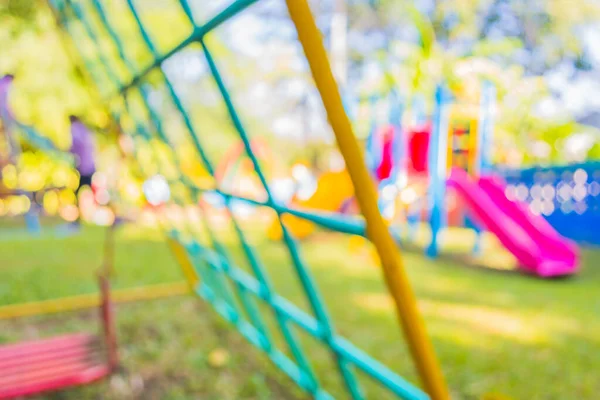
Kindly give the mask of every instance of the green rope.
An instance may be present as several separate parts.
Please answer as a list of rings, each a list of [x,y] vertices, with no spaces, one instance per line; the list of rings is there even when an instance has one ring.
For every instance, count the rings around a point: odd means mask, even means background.
[[[175,166],[176,176],[168,179],[170,186],[181,185],[187,190],[172,200],[175,204],[186,205],[189,201],[200,202],[208,195],[219,195],[224,201],[225,209],[250,268],[251,274],[236,264],[215,233],[216,229],[201,205],[202,229],[208,243],[203,243],[172,225],[168,226],[170,236],[182,243],[201,278],[195,292],[206,300],[252,344],[266,353],[271,360],[295,382],[313,397],[320,399],[332,398],[311,366],[311,355],[303,352],[293,328],[299,328],[319,341],[330,352],[349,396],[353,399],[364,399],[355,372],[359,371],[369,376],[400,398],[423,400],[427,398],[425,394],[340,336],[336,330],[295,239],[281,220],[287,214],[310,221],[329,230],[356,235],[365,235],[364,220],[332,214],[294,209],[279,203],[272,194],[257,157],[251,148],[249,136],[220,72],[217,62],[204,39],[208,33],[254,4],[257,0],[236,0],[200,26],[195,20],[188,0],[179,0],[180,10],[193,26],[192,33],[171,49],[161,55],[141,17],[135,1],[127,0],[127,6],[146,49],[154,57],[149,65],[137,70],[127,49],[107,12],[109,1],[91,0],[91,7],[82,7],[79,0],[50,0],[59,17],[59,23],[71,37],[94,81],[100,85],[108,78],[119,89],[106,97],[112,117],[117,121],[131,121],[133,127],[124,129],[125,133],[150,146],[154,163],[161,169],[167,162]],[[189,111],[162,68],[164,61],[195,43],[200,44],[206,64],[227,111],[227,115],[238,136],[267,196],[264,201],[228,193],[215,178],[214,168],[202,143],[203,134],[193,123]],[[239,201],[253,206],[270,208],[276,213],[295,276],[301,286],[310,306],[310,313],[305,312],[277,292],[262,261],[234,213],[232,204]],[[183,173],[181,160],[176,147],[165,130],[165,112],[152,106],[149,87],[166,91],[168,101],[182,119],[186,136],[191,142],[203,166],[217,186],[211,189],[198,187]],[[276,347],[257,305],[257,301],[269,306],[292,358]],[[168,160],[159,163],[161,155],[153,144],[155,140],[169,147]],[[107,55],[99,43],[107,38],[114,47],[118,57]],[[116,71],[125,69],[131,78],[128,82],[121,82]],[[73,23],[82,24],[86,37],[76,34]],[[190,221],[185,220],[185,232],[199,231]],[[93,12],[101,23],[94,27],[88,14]],[[86,56],[91,44],[95,57]],[[138,100],[141,110],[133,105],[134,97]]]

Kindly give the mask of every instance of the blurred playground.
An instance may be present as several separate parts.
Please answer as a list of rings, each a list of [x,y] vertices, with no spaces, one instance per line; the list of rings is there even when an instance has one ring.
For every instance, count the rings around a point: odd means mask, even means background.
[[[600,282],[600,122],[594,120],[600,105],[598,30],[600,7],[578,0],[578,10],[567,14],[551,0],[526,9],[511,0],[470,5],[461,2],[259,0],[197,1],[9,0],[0,11],[0,127],[0,400],[28,397],[56,399],[393,399],[421,400],[594,399],[600,389],[598,302],[593,295]]]
[[[445,259],[433,261],[416,252],[406,253],[406,263],[427,326],[445,373],[452,384],[454,399],[480,398],[482,393],[501,393],[514,399],[531,398],[557,399],[574,398],[593,398],[598,388],[596,371],[600,366],[596,352],[600,350],[595,333],[600,329],[596,316],[597,304],[588,299],[600,281],[596,264],[600,258],[598,250],[586,250],[583,254],[582,272],[577,278],[566,281],[545,281],[467,267],[460,261]],[[112,379],[97,385],[65,392],[62,399],[104,398],[108,399],[141,398],[179,399],[193,397],[227,399],[302,399],[306,396],[296,389],[261,355],[235,333],[205,305],[193,298],[179,297],[120,306],[118,316],[123,371]],[[344,238],[331,236],[305,245],[313,274],[339,328],[349,339],[409,379],[416,379],[391,311],[392,306],[375,265],[347,255]],[[88,228],[79,236],[66,239],[36,239],[37,253],[28,252],[30,243],[22,239],[0,243],[2,266],[18,258],[20,269],[11,273],[10,280],[18,289],[10,293],[3,291],[2,303],[28,301],[94,291],[95,281],[90,271],[95,265],[84,264],[90,254],[99,257],[103,234],[100,228]],[[129,228],[120,234],[116,251],[116,268],[120,271],[114,285],[118,288],[181,280],[176,265],[158,231]],[[95,318],[95,311],[0,321],[1,339],[7,341],[68,332],[87,327]],[[276,286],[287,293],[292,301],[303,302],[299,288],[287,277],[282,249],[264,237],[256,242],[260,252],[271,256],[266,264]],[[334,395],[345,396],[339,382],[328,372],[332,362],[313,340],[303,337],[305,346],[316,356],[315,368],[329,378],[327,385]],[[373,398],[386,398],[385,394],[370,386]],[[7,282],[9,270],[2,268],[2,281]],[[67,255],[61,246],[69,246],[71,252]],[[230,244],[239,258],[241,250]]]

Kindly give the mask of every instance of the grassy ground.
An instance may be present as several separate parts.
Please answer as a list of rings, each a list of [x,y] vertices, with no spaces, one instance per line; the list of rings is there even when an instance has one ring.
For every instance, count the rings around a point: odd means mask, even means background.
[[[582,273],[569,280],[545,281],[515,274],[468,267],[454,258],[440,259],[434,262],[415,252],[406,253],[405,261],[432,339],[455,399],[477,399],[488,393],[501,393],[516,399],[595,399],[600,387],[597,372],[600,368],[600,338],[599,301],[595,293],[600,282],[600,250],[584,250]],[[106,382],[50,397],[56,399],[268,399],[295,399],[304,397],[257,352],[234,332],[202,302],[192,298],[174,298],[118,307],[118,319],[123,371]],[[303,251],[339,332],[414,383],[417,379],[402,339],[378,269],[366,253],[348,252],[348,239],[331,235],[321,235],[303,245]],[[93,271],[99,265],[103,230],[88,227],[81,235],[66,239],[44,237],[29,241],[20,238],[0,241],[0,304],[4,304],[94,291]],[[126,287],[181,279],[173,260],[157,234],[129,228],[119,234],[116,287]],[[95,312],[0,321],[0,342],[48,335],[80,329],[95,330]],[[283,248],[252,234],[258,253],[267,265],[275,287],[303,309],[309,310]],[[329,354],[319,344],[297,331],[327,389],[343,398]],[[511,259],[490,239],[485,256],[477,260],[478,264],[506,265]],[[219,238],[231,248],[235,261],[245,263],[230,231],[222,231]],[[384,393],[367,384],[369,398],[387,398]],[[457,247],[465,247],[469,240],[457,234],[452,236]]]

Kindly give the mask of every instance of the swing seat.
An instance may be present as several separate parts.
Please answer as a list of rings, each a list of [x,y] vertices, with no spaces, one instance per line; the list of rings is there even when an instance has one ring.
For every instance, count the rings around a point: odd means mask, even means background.
[[[108,296],[109,287],[107,279],[100,277],[102,298],[101,307],[101,317],[103,324],[104,338],[88,334],[71,334],[45,339],[0,346],[0,400],[11,399],[24,396],[29,396],[92,383],[108,376],[114,371],[118,363],[116,352],[116,338],[113,330],[111,305]]]

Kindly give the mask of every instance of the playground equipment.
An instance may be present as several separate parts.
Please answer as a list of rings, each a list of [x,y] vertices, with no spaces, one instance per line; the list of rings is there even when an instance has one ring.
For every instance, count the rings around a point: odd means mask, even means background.
[[[248,197],[262,199],[266,199],[266,194],[261,185],[259,178],[255,173],[251,160],[245,156],[245,150],[242,143],[237,143],[230,147],[220,161],[215,170],[215,176],[216,181],[220,182],[222,189],[229,193],[244,197]],[[273,170],[273,155],[267,143],[259,138],[251,141],[250,145],[257,157],[261,162],[269,178]],[[217,194],[213,196],[208,195],[203,197],[201,201],[203,207],[211,206],[211,212],[227,211],[225,208],[225,198]],[[231,209],[239,215],[249,216],[255,214],[256,208],[242,202],[233,201]]]
[[[66,388],[88,384],[106,377],[117,367],[118,361],[116,347],[116,342],[108,284],[107,280],[101,279],[100,283],[102,295],[101,312],[103,328],[103,335],[102,339],[90,334],[73,334],[35,341],[0,346],[0,399],[9,399],[18,398]],[[106,346],[106,352],[102,349],[102,345]]]
[[[102,293],[92,293],[17,304],[9,304],[0,306],[0,319],[6,319],[87,309],[102,306]],[[7,113],[6,109],[2,107],[0,115],[4,130],[5,150],[19,149],[19,139],[23,139],[39,150],[51,154],[54,159],[62,161],[70,161],[71,157],[58,150],[51,141],[38,133],[33,127],[22,124],[11,115]],[[149,300],[159,298],[184,295],[190,292],[189,282],[176,282],[143,286],[116,290],[111,295],[113,303],[122,303]],[[38,216],[40,212],[31,194],[29,194],[30,206],[28,211],[25,215],[29,234],[37,234],[41,232]],[[11,229],[7,236],[8,240],[14,238],[15,230]],[[19,153],[12,152],[10,160],[14,160]],[[22,191],[18,191],[12,195],[24,195]],[[7,129],[11,129],[11,135],[6,134]],[[44,189],[39,193],[46,193]]]
[[[465,110],[458,107],[450,110],[449,103],[449,95],[443,87],[438,87],[435,96],[435,107],[432,123],[418,133],[427,135],[428,139],[424,140],[414,149],[420,154],[426,154],[426,157],[420,157],[421,163],[415,170],[427,174],[429,189],[428,206],[431,231],[431,240],[426,251],[428,255],[433,257],[437,256],[439,251],[438,237],[447,220],[446,197],[446,189],[448,173],[454,168],[462,168],[472,173],[479,174],[482,169],[486,168],[490,165],[488,155],[483,149],[489,146],[493,129],[491,118],[495,89],[489,84],[482,85],[481,108],[479,115],[470,110]],[[479,246],[476,242],[474,250]],[[478,131],[478,125],[482,126]]]
[[[254,172],[251,160],[245,156],[245,150],[242,143],[236,143],[225,154],[219,163],[215,171],[215,178],[218,182],[222,182],[223,187],[230,192],[237,195],[246,196],[259,197],[261,192],[259,179]],[[272,158],[271,150],[265,141],[258,139],[253,139],[250,144],[253,151],[263,164],[267,164],[266,170],[272,170]]]
[[[335,212],[339,211],[347,200],[354,196],[354,187],[346,170],[337,172],[327,172],[318,177],[316,191],[307,199],[300,199],[296,194],[292,199],[289,206],[295,208],[309,210],[316,210],[324,212]],[[298,239],[302,239],[307,237],[314,232],[316,228],[315,224],[305,219],[296,217],[292,215],[284,215],[282,218],[289,231]],[[281,240],[283,233],[279,221],[276,220],[271,223],[267,233],[268,237],[272,240]]]
[[[218,194],[224,198],[226,208],[231,211],[231,201],[236,200],[257,206],[269,208],[277,213],[283,239],[293,263],[293,269],[310,304],[311,314],[299,309],[275,291],[257,254],[240,228],[235,214],[231,213],[230,218],[252,270],[252,275],[234,264],[225,247],[217,238],[208,218],[203,218],[210,240],[205,244],[173,225],[169,235],[185,250],[182,255],[184,265],[193,266],[200,280],[190,280],[196,293],[212,304],[217,311],[254,345],[265,352],[274,363],[314,398],[332,398],[321,385],[309,362],[310,355],[303,353],[292,327],[301,329],[320,341],[332,356],[350,398],[363,399],[364,395],[355,376],[355,370],[363,372],[399,398],[414,399],[449,399],[448,392],[419,315],[395,245],[378,211],[376,193],[343,107],[317,27],[305,0],[289,0],[286,4],[335,135],[366,223],[338,219],[285,206],[274,200],[241,118],[237,111],[205,36],[252,5],[256,1],[236,0],[202,24],[197,22],[187,1],[178,2],[192,27],[188,37],[166,52],[159,52],[135,5],[126,3],[142,42],[152,55],[154,61],[147,67],[135,68],[106,11],[108,7],[97,1],[84,8],[78,2],[53,0],[51,4],[62,27],[70,34],[76,46],[94,47],[99,60],[91,59],[87,50],[79,52],[89,72],[97,83],[106,82],[106,76],[118,90],[115,98],[125,101],[111,102],[111,114],[116,121],[129,120],[128,134],[145,139],[157,138],[167,144],[172,143],[162,124],[164,118],[148,100],[148,89],[153,88],[165,89],[168,100],[181,118],[206,170],[214,177],[214,169],[204,150],[201,131],[195,127],[184,104],[170,81],[160,67],[167,58],[196,42],[201,46],[208,71],[212,77],[238,135],[267,195],[267,200],[259,200],[227,193],[218,183],[215,189],[198,188],[182,175],[168,181],[173,185],[184,183],[188,194],[173,200],[183,203],[191,197],[196,201],[206,194]],[[410,384],[345,340],[336,332],[301,255],[299,247],[282,219],[286,214],[308,220],[328,229],[366,236],[375,244],[382,262],[382,269],[427,394]],[[290,358],[277,348],[255,305],[257,299],[269,307],[291,352]],[[108,58],[99,39],[100,35],[107,36],[118,51],[119,58]],[[138,94],[145,112],[142,116],[128,102],[131,93]],[[131,78],[124,82],[115,72],[117,67],[127,70]],[[97,14],[100,25],[89,23],[91,11]],[[173,152],[169,155],[177,165],[177,154]],[[239,304],[233,301],[233,293],[238,294]],[[150,73],[155,78],[146,80]]]
[[[397,178],[398,173],[404,172],[404,165],[399,165],[407,160],[405,152],[407,147],[406,136],[402,130],[402,119],[403,109],[400,98],[395,90],[391,90],[387,98],[387,123],[382,124],[377,119],[375,108],[378,101],[382,99],[378,96],[370,96],[368,99],[370,120],[369,125],[370,125],[366,145],[370,169],[377,180],[383,186],[390,182],[395,182]]]
[[[574,246],[555,232],[542,218],[526,212],[523,205],[508,200],[504,190],[490,170],[489,143],[492,131],[491,112],[495,91],[491,85],[483,85],[481,106],[479,119],[480,129],[471,121],[468,131],[468,146],[464,148],[464,129],[448,137],[444,132],[456,131],[449,120],[447,96],[441,87],[436,95],[436,108],[434,125],[430,144],[429,169],[432,194],[430,200],[432,239],[427,250],[428,255],[435,256],[438,251],[438,235],[444,225],[445,211],[445,192],[448,185],[456,189],[456,193],[464,200],[468,212],[479,229],[485,228],[497,236],[505,247],[517,258],[520,267],[526,271],[542,277],[569,275],[577,272],[577,252]],[[468,179],[469,173],[477,181],[477,185],[470,184]],[[450,181],[446,173],[451,168]],[[451,140],[448,147],[445,140]],[[484,201],[487,206],[481,208]],[[554,246],[556,250],[549,250]]]
[[[540,215],[535,215],[524,205],[508,199],[505,186],[493,170],[490,160],[491,137],[493,129],[492,112],[495,96],[495,88],[487,82],[482,84],[480,105],[452,103],[447,92],[441,86],[436,94],[436,106],[433,123],[425,121],[406,132],[402,131],[400,102],[393,91],[388,100],[388,123],[379,127],[372,110],[367,147],[369,165],[374,181],[378,183],[380,211],[393,223],[398,196],[402,199],[404,193],[412,191],[411,200],[417,204],[408,206],[406,222],[403,222],[409,241],[416,231],[416,225],[424,218],[431,228],[431,238],[426,250],[428,256],[435,257],[439,254],[439,235],[448,224],[469,227],[477,233],[473,253],[480,253],[483,228],[492,232],[515,257],[524,271],[543,277],[570,275],[578,270],[577,246],[560,236]],[[328,174],[320,177],[317,192],[307,201],[293,200],[291,204],[295,207],[333,213],[342,211],[355,194],[347,185],[344,173]],[[315,224],[289,215],[283,218],[297,238],[305,238],[316,230]],[[281,231],[274,221],[269,231],[269,238],[281,239]],[[368,98],[370,108],[374,109],[377,98],[373,96]],[[487,214],[480,207],[481,202],[488,202]],[[450,194],[454,196],[453,205],[447,201]],[[500,224],[496,220],[509,221]]]
[[[491,112],[495,95],[493,86],[485,83],[482,87],[482,98],[479,113],[465,108],[451,109],[448,93],[441,87],[437,90],[433,124],[425,127],[416,129],[410,142],[410,154],[419,162],[412,162],[412,171],[427,173],[429,189],[428,220],[431,230],[431,239],[426,251],[429,256],[436,257],[439,252],[439,234],[448,222],[447,198],[447,188],[451,187],[462,201],[469,219],[464,224],[472,227],[479,233],[485,228],[497,236],[502,244],[517,258],[520,267],[530,273],[543,277],[569,275],[578,271],[577,247],[559,235],[541,216],[531,214],[525,205],[508,199],[504,185],[492,171],[489,152],[492,129]],[[424,153],[428,155],[426,166],[422,162]],[[415,137],[419,141],[414,144]]]
[[[564,236],[578,243],[600,245],[600,231],[596,228],[600,222],[600,162],[587,162],[576,164],[559,166],[537,167],[522,169],[499,170],[499,175],[507,182],[506,191],[507,197],[529,205],[529,208],[544,216],[551,226]]]
[[[34,395],[66,388],[88,384],[106,377],[118,367],[117,341],[114,323],[113,308],[110,297],[109,275],[112,267],[113,228],[108,228],[106,238],[106,257],[100,271],[99,280],[101,297],[100,310],[100,318],[102,326],[102,337],[83,333],[72,334],[45,339],[0,346],[0,399],[11,399]]]
[[[542,216],[533,215],[526,206],[510,200],[506,198],[505,188],[492,177],[482,177],[477,181],[473,181],[462,169],[453,169],[448,182],[449,186],[455,188],[460,195],[466,199],[469,208],[479,222],[495,234],[503,245],[519,260],[521,267],[532,273],[542,277],[569,275],[577,269],[577,248],[557,233]]]
[[[397,180],[397,174],[400,169],[396,165],[396,160],[403,159],[403,136],[401,132],[400,119],[402,112],[397,96],[391,91],[389,106],[389,124],[379,129],[371,111],[370,132],[367,141],[367,163],[372,173],[377,178],[372,182],[375,187],[379,186],[379,190],[388,184]],[[313,194],[307,199],[302,199],[295,195],[288,206],[300,209],[329,213],[345,213],[351,203],[355,201],[354,187],[346,170],[336,171],[332,170],[321,174],[317,179],[317,187]],[[316,225],[306,220],[289,215],[284,215],[283,220],[290,231],[298,239],[304,239],[316,231]],[[281,239],[282,233],[277,220],[273,221],[268,231],[268,237],[273,240]],[[380,209],[384,210],[386,206],[386,199],[380,195],[379,204]],[[374,107],[376,97],[368,97],[370,108]],[[347,110],[350,106],[347,98],[345,104]]]
[[[10,304],[0,306],[0,319],[7,319],[66,312],[88,309],[101,306],[102,304],[102,293],[91,293],[24,303]],[[180,281],[142,286],[113,290],[111,294],[111,299],[112,303],[125,303],[143,301],[189,294],[191,289],[188,281]],[[176,245],[169,240],[169,245],[176,255]],[[105,248],[105,258],[110,257],[106,253],[109,249]],[[188,272],[184,271],[184,275]]]
[[[495,87],[486,82],[481,85],[480,106],[452,102],[448,92],[441,86],[437,89],[433,121],[429,122],[417,116],[418,123],[410,129],[402,130],[399,116],[389,118],[390,123],[379,127],[371,112],[371,129],[367,142],[367,152],[371,161],[370,168],[374,177],[380,182],[380,210],[388,215],[387,205],[397,198],[386,193],[390,185],[401,199],[407,199],[406,218],[397,228],[406,232],[405,239],[413,239],[419,223],[425,219],[431,230],[431,238],[425,252],[435,258],[439,253],[439,237],[442,230],[450,224],[468,227],[475,230],[477,236],[473,252],[479,253],[482,229],[486,229],[496,235],[504,246],[515,256],[523,270],[541,277],[569,275],[577,271],[577,249],[574,244],[562,237],[539,215],[534,215],[526,206],[506,197],[506,188],[497,173],[493,171],[490,159],[491,136],[493,129],[492,111],[495,99]],[[372,109],[377,98],[373,95],[369,100]],[[400,103],[397,99],[391,99],[388,104]],[[453,195],[453,202],[448,201],[449,195]],[[485,209],[481,208],[482,203],[488,204]]]

